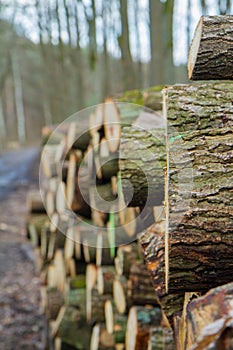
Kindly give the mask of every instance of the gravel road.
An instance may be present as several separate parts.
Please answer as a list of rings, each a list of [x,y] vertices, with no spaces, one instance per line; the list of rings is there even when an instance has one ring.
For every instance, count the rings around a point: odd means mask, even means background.
[[[40,283],[39,278],[35,276],[33,262],[25,252],[25,248],[31,249],[30,244],[26,239],[25,226],[25,220],[27,211],[26,204],[27,191],[38,188],[38,174],[39,152],[37,148],[31,148],[17,151],[4,153],[0,158],[0,349],[7,350],[45,350],[45,323],[44,318],[41,314],[39,306],[39,291]]]

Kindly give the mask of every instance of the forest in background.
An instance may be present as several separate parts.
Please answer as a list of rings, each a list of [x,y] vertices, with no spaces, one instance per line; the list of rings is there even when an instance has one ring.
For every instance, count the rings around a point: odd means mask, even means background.
[[[102,102],[106,96],[126,90],[146,88],[150,86],[186,82],[186,69],[183,57],[187,57],[190,42],[197,19],[203,14],[231,14],[233,5],[232,0],[86,0],[0,0],[0,147],[4,146],[10,142],[16,142],[23,144],[39,141],[41,127],[46,124],[58,123],[83,108]]]

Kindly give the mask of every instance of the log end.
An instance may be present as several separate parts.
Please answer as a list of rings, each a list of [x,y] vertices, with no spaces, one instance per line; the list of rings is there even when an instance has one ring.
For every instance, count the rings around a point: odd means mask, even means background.
[[[188,78],[191,80],[195,80],[194,75],[194,73],[195,65],[199,49],[202,35],[202,29],[204,18],[204,16],[202,16],[198,24],[194,34],[193,40],[191,44],[189,53],[188,62],[188,66],[187,64],[188,70]]]

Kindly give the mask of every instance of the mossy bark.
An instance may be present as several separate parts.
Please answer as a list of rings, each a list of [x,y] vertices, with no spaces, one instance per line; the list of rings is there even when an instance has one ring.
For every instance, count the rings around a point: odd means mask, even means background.
[[[165,112],[167,116],[168,124],[167,151],[168,156],[167,197],[167,221],[156,224],[148,230],[141,238],[148,267],[152,275],[155,289],[168,316],[172,316],[176,312],[182,310],[184,292],[198,292],[205,293],[211,288],[231,281],[233,264],[232,258],[233,252],[233,134],[232,102],[233,96],[233,84],[222,83],[178,86],[166,89],[164,95],[166,106]],[[165,282],[165,237],[169,233],[169,294],[166,293]]]
[[[232,58],[233,46],[232,38],[233,32],[233,16],[203,16],[198,25],[195,32],[189,55],[188,68],[189,78],[195,80],[200,80],[233,79],[233,62]]]
[[[164,169],[166,160],[165,141],[165,131],[162,129],[145,130],[138,127],[125,127],[122,131],[122,138],[120,152],[120,166],[123,195],[128,206],[161,205],[164,199]],[[131,186],[128,185],[130,181]]]

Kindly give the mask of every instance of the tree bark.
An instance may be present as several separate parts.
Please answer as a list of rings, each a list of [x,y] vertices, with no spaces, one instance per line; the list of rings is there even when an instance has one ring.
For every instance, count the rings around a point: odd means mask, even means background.
[[[163,301],[169,315],[182,308],[182,299],[185,292],[197,291],[202,293],[208,291],[212,287],[231,281],[233,245],[233,210],[232,206],[233,200],[233,137],[231,107],[231,101],[233,97],[232,85],[223,83],[212,84],[180,86],[165,90],[164,94],[168,124],[167,150],[168,154],[168,167],[165,179],[165,200],[167,197],[166,221],[156,224],[142,236],[141,241],[144,249],[148,267],[152,274],[156,291]],[[170,298],[179,299],[174,306],[168,304]],[[169,273],[169,296],[166,292]]]
[[[157,129],[147,130],[143,129],[140,127],[125,127],[122,131],[122,140],[120,150],[120,165],[122,188],[126,204],[133,207],[148,205],[161,205],[164,199],[164,169],[166,157],[165,156],[165,131],[162,129]],[[128,185],[130,181],[131,186]]]
[[[205,16],[207,17],[202,17],[196,29],[190,50],[188,62],[188,73],[189,79],[196,80],[214,80],[220,79],[224,80],[233,80],[233,62],[232,58],[233,46],[232,38],[233,32],[233,16]]]

